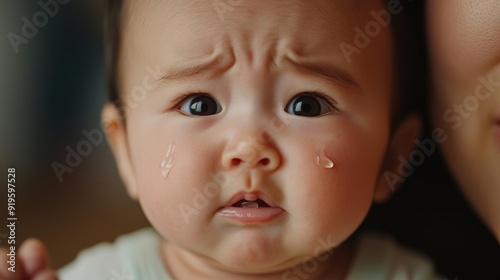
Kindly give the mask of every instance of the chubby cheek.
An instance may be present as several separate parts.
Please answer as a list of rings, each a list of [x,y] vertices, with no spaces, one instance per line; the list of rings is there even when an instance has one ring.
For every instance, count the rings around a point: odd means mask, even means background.
[[[383,129],[371,134],[366,130],[354,127],[351,123],[338,124],[337,130],[341,133],[320,136],[309,143],[314,143],[307,149],[301,148],[309,154],[303,157],[314,157],[308,162],[297,162],[291,163],[291,168],[296,170],[292,174],[298,174],[291,179],[292,184],[290,188],[293,195],[289,202],[290,214],[298,218],[297,229],[301,227],[311,229],[309,238],[328,238],[338,244],[345,240],[361,223],[371,206],[376,182],[385,150],[387,138],[383,133]],[[322,155],[326,159],[333,161],[333,167],[323,164],[321,159]],[[316,161],[318,156],[320,160],[318,165]]]
[[[155,126],[143,125],[137,128],[138,133],[130,133],[130,146],[137,187],[138,199],[148,219],[159,232],[167,239],[176,239],[176,233],[181,232],[188,240],[190,235],[196,236],[200,234],[204,225],[203,217],[213,210],[213,203],[209,203],[206,196],[199,196],[210,183],[213,173],[206,168],[213,165],[207,162],[214,158],[206,153],[216,148],[210,148],[210,144],[198,137],[185,137],[181,134],[173,135],[166,130],[154,129]]]

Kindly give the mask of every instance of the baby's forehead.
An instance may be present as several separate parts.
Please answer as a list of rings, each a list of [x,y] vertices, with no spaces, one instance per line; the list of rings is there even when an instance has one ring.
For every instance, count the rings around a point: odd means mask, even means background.
[[[147,0],[135,1],[127,0],[123,8],[125,17],[123,27],[130,28],[138,33],[146,31],[182,32],[190,29],[207,30],[222,26],[228,29],[245,27],[253,30],[267,27],[269,23],[275,28],[292,28],[306,32],[312,32],[326,28],[330,28],[348,33],[357,26],[366,24],[367,20],[374,20],[370,11],[383,9],[382,1],[372,0],[316,0],[312,1],[292,0],[255,1],[247,0],[219,0],[215,1],[197,0]]]
[[[160,14],[162,18],[166,19],[180,15],[184,12],[201,15],[215,15],[219,20],[223,21],[232,15],[236,15],[236,19],[244,12],[256,15],[264,14],[268,16],[275,16],[279,13],[292,17],[300,13],[306,12],[310,15],[317,13],[322,14],[329,18],[342,20],[349,19],[358,16],[361,11],[365,9],[371,10],[380,7],[382,2],[378,0],[313,0],[309,1],[299,0],[218,0],[214,1],[198,0],[146,0],[140,1],[124,0],[123,7],[129,16],[140,15],[148,16],[153,16],[156,12]],[[346,15],[342,18],[338,18],[333,16],[342,16],[342,14]]]
[[[249,46],[265,46],[275,43],[279,38],[282,44],[289,44],[300,52],[331,55],[331,50],[339,51],[339,45],[343,42],[351,42],[356,35],[356,27],[363,28],[373,17],[370,12],[384,9],[381,1],[343,0],[321,0],[309,1],[287,0],[261,1],[239,0],[225,1],[185,0],[155,0],[133,1],[125,1],[122,31],[124,35],[124,45],[133,46],[148,53],[186,53],[186,46],[201,53],[210,53],[209,45],[221,44],[230,37],[238,44]]]

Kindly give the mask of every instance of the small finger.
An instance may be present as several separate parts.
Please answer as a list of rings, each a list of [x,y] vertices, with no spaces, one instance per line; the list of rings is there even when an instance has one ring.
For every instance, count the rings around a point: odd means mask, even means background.
[[[45,271],[38,273],[34,278],[33,276],[32,280],[57,280],[59,279],[57,275],[54,271],[50,270],[45,270]]]
[[[49,265],[49,258],[46,250],[44,245],[38,240],[33,238],[30,238],[23,242],[19,250],[19,257],[21,258],[25,271],[29,278],[33,277],[35,275],[40,272],[48,269]]]

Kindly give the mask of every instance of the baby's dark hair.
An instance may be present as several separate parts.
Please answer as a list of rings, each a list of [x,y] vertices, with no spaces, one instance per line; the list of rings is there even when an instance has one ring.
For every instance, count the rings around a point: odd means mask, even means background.
[[[391,104],[392,129],[409,113],[425,111],[425,95],[427,91],[427,57],[425,49],[425,40],[423,18],[424,0],[411,1],[407,0],[402,3],[398,0],[382,0],[386,6],[400,3],[400,13],[392,15],[390,24],[394,45],[394,80]],[[110,101],[117,105],[123,115],[123,111],[118,84],[118,61],[120,50],[121,35],[122,9],[124,0],[107,0],[105,9],[104,30],[104,44],[107,84]]]
[[[110,101],[119,106],[121,106],[118,84],[118,62],[120,50],[121,36],[121,20],[123,1],[125,0],[108,0],[105,6],[104,21],[104,34],[103,38],[104,44],[105,68],[108,92]]]
[[[393,129],[397,123],[410,113],[415,112],[427,117],[426,106],[426,100],[428,92],[428,76],[427,72],[428,66],[426,43],[425,26],[424,22],[425,0],[402,0],[402,11],[396,15],[392,15],[391,26],[394,43],[394,74],[392,108],[393,112],[392,125]],[[401,2],[398,0],[383,0],[388,6],[395,2]]]

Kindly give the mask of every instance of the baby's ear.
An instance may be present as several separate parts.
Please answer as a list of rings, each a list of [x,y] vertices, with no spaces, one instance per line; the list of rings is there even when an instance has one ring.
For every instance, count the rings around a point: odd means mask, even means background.
[[[406,179],[403,174],[399,174],[399,168],[401,163],[400,158],[407,160],[410,154],[416,147],[415,140],[419,139],[422,129],[422,119],[419,114],[410,114],[401,122],[392,134],[378,181],[376,187],[374,197],[374,202],[383,202],[387,200],[395,190]]]
[[[128,146],[127,136],[124,122],[118,109],[113,103],[107,103],[102,110],[102,122],[104,126],[108,143],[113,153],[118,169],[120,176],[127,188],[128,193],[133,199],[137,199],[137,190],[135,180],[134,171],[132,167]]]

